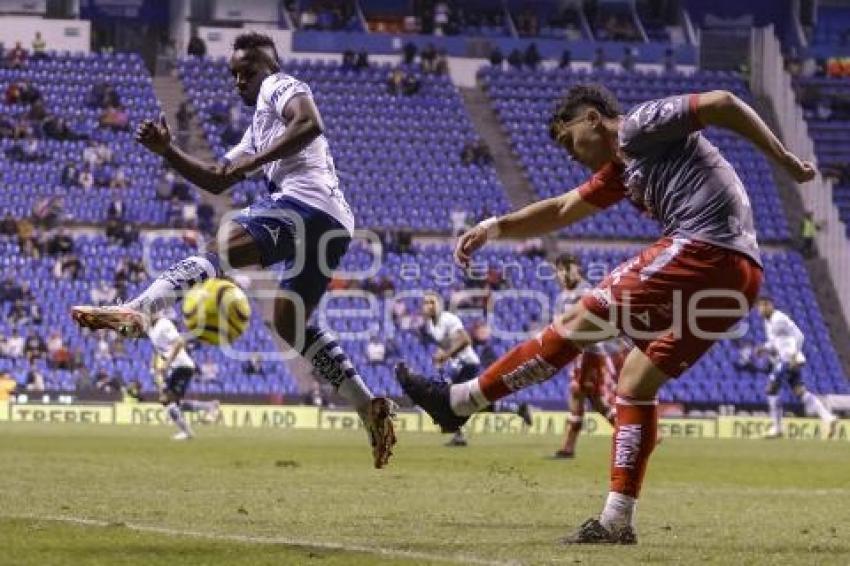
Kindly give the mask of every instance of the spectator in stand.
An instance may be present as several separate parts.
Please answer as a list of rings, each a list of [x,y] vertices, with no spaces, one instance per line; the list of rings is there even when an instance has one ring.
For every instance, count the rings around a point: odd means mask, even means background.
[[[54,277],[58,279],[68,279],[74,281],[78,281],[83,272],[83,264],[75,253],[69,253],[64,255],[60,255],[54,263],[53,272]]]
[[[80,173],[77,183],[79,186],[87,190],[92,188],[94,185],[94,177],[91,170],[90,165],[86,163]]]
[[[31,362],[37,359],[41,359],[46,355],[47,349],[44,340],[31,328],[28,333],[24,343],[24,356]]]
[[[604,50],[601,46],[596,48],[594,58],[592,62],[592,66],[594,70],[600,71],[605,70],[606,66],[606,60]]]
[[[243,372],[247,375],[265,375],[265,371],[259,354],[253,354],[249,359],[244,362],[242,366]]]
[[[676,65],[676,61],[674,49],[669,47],[664,50],[665,51],[663,60],[664,72],[671,74],[677,72]]]
[[[0,286],[0,305],[11,304],[24,298],[22,287],[16,283],[12,276],[7,276]]]
[[[36,393],[42,393],[45,389],[45,381],[42,373],[35,369],[31,369],[27,374],[25,389],[27,392]]]
[[[523,53],[519,49],[515,48],[511,52],[508,57],[508,62],[511,68],[516,69],[522,68],[524,60]]]
[[[501,68],[503,64],[504,60],[504,56],[499,48],[497,46],[491,51],[489,59],[492,66]]]
[[[315,11],[311,7],[307,7],[306,9],[302,11],[300,19],[300,28],[303,30],[313,30],[318,29],[318,17]]]
[[[630,72],[635,69],[636,57],[635,50],[629,46],[625,46],[624,49],[623,60],[622,58],[621,64],[624,71]]]
[[[105,280],[101,280],[97,286],[92,288],[90,295],[93,304],[98,306],[103,305],[113,304],[117,297],[117,290]]]
[[[66,140],[71,141],[87,139],[89,137],[85,134],[79,134],[72,130],[69,124],[64,118],[54,115],[48,115],[44,120],[42,124],[42,130],[45,136],[51,139],[62,141]]]
[[[48,239],[47,243],[46,252],[50,255],[58,255],[74,252],[74,243],[73,239],[68,232],[66,228],[62,227],[53,235]]]
[[[822,224],[815,221],[812,211],[806,211],[802,219],[800,229],[801,251],[802,255],[808,259],[816,256],[815,242],[818,231],[822,229]]]
[[[421,52],[420,56],[422,71],[425,73],[430,73],[434,72],[436,63],[437,53],[435,46],[430,42]]]
[[[356,55],[354,51],[350,49],[348,49],[343,52],[342,61],[342,68],[345,70],[354,70],[356,66]]]
[[[7,236],[12,236],[17,235],[18,228],[17,221],[8,211],[6,215],[0,223],[0,234]]]
[[[207,52],[207,48],[206,44],[203,39],[196,35],[193,35],[190,39],[187,46],[187,55],[201,58],[205,57]]]
[[[380,341],[375,335],[371,336],[366,346],[366,357],[369,364],[374,366],[383,364],[386,359],[386,347],[384,343]]]
[[[518,32],[522,36],[529,36],[533,37],[538,35],[539,31],[539,19],[536,13],[531,8],[527,7],[516,17],[516,24]]]
[[[397,95],[401,92],[405,77],[405,73],[400,68],[396,68],[389,72],[387,83],[387,89],[390,94]]]
[[[355,70],[360,70],[365,69],[369,67],[368,53],[366,50],[362,50],[357,53],[355,64]]]
[[[45,119],[48,115],[47,111],[45,107],[43,99],[38,99],[31,104],[29,110],[25,113],[26,118],[32,122],[40,122]]]
[[[11,335],[5,340],[5,356],[14,359],[23,359],[25,342],[24,338],[20,333],[17,326],[12,328]]]
[[[31,44],[32,50],[32,56],[33,60],[39,60],[47,58],[47,45],[40,31],[36,31],[36,32]]]
[[[18,228],[18,243],[25,256],[34,259],[40,259],[42,250],[39,241],[39,233],[31,221],[27,219],[22,219],[17,222]]]
[[[572,60],[571,59],[571,51],[566,47],[563,52],[559,61],[559,69],[569,69],[571,65]]]
[[[98,167],[94,169],[93,174],[94,185],[98,187],[108,187],[111,182],[111,172],[109,168],[105,167]]]
[[[95,388],[104,393],[117,393],[122,391],[123,387],[123,382],[120,377],[111,375],[101,368],[95,375]]]
[[[117,189],[123,189],[128,187],[128,181],[126,175],[125,169],[121,166],[117,167],[113,176],[109,184],[110,188]]]
[[[448,58],[446,50],[441,48],[437,52],[437,57],[435,61],[434,68],[434,74],[439,75],[446,75],[449,73],[449,69]]]
[[[188,100],[184,100],[179,106],[178,110],[175,115],[177,123],[177,140],[178,146],[185,150],[187,150],[189,146],[190,130],[191,126],[191,121],[194,115],[191,104]]]
[[[9,50],[6,56],[6,60],[7,66],[13,69],[21,69],[26,63],[28,55],[27,51],[22,46],[21,41],[17,41],[13,49]]]
[[[414,64],[416,57],[418,53],[418,48],[414,43],[409,41],[403,47],[403,60],[406,65],[410,65]]]
[[[104,110],[99,119],[99,126],[106,128],[110,128],[117,131],[127,131],[129,127],[129,115],[125,108],[119,105],[117,106],[109,105]]]
[[[9,373],[4,371],[5,372],[0,373],[0,402],[5,402],[11,399],[19,387],[17,383]]]
[[[97,331],[97,336],[98,340],[95,349],[95,360],[110,360],[112,356],[111,346],[107,338],[106,332],[101,330],[102,331]]]
[[[457,208],[450,211],[450,220],[452,227],[452,236],[457,236],[465,232],[468,226],[467,214],[466,210],[458,209]]]

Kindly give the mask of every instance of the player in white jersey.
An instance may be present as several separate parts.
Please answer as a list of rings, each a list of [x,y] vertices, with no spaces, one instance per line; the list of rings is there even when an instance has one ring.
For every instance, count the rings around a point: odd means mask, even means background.
[[[426,338],[437,345],[433,358],[435,365],[444,368],[452,383],[463,383],[475,378],[480,370],[480,360],[472,345],[472,341],[461,320],[456,314],[443,309],[441,297],[436,292],[427,292],[423,298],[422,314],[425,320],[422,330]],[[498,408],[516,412],[529,427],[532,423],[529,406],[525,403],[518,405],[503,402]],[[466,446],[467,442],[463,430],[458,428],[446,446]]]
[[[184,400],[185,394],[197,369],[196,365],[186,350],[186,344],[180,333],[172,321],[165,316],[154,315],[146,333],[154,348],[157,359],[154,365],[154,371],[157,383],[160,384],[160,401],[164,406],[169,417],[179,430],[173,437],[176,440],[188,440],[194,435],[184,413],[189,412],[203,412],[205,421],[214,422],[219,412],[219,404],[218,400],[208,401]]]
[[[341,191],[324,132],[324,125],[308,85],[282,72],[274,44],[270,37],[252,32],[237,36],[229,64],[236,91],[246,105],[255,108],[253,119],[242,139],[219,164],[202,162],[174,145],[165,119],[143,121],[136,133],[137,142],[164,158],[175,170],[202,189],[218,195],[254,171],[261,171],[268,185],[268,195],[221,225],[217,239],[208,245],[207,252],[184,259],[164,271],[145,292],[125,305],[108,307],[81,306],[72,308],[72,315],[79,324],[91,328],[109,328],[130,336],[141,336],[149,324],[149,315],[173,304],[181,294],[199,282],[234,269],[265,268],[282,262],[287,268],[280,285],[282,290],[274,299],[274,337],[281,351],[295,350],[359,412],[370,438],[375,468],[387,465],[395,440],[392,419],[393,405],[387,398],[373,396],[336,340],[326,331],[308,322],[350,243],[354,228],[353,215]]]
[[[793,392],[803,404],[811,407],[823,421],[827,437],[832,438],[835,434],[838,420],[836,416],[827,409],[820,399],[807,390],[802,380],[801,369],[807,360],[802,351],[805,336],[789,316],[776,308],[771,298],[762,295],[757,302],[757,308],[765,323],[766,342],[759,350],[770,355],[771,371],[766,389],[770,416],[773,421],[766,438],[778,438],[782,436],[782,411],[778,393],[783,381],[787,381]]]
[[[555,452],[555,457],[565,459],[574,457],[577,440],[582,429],[585,411],[585,405],[587,401],[614,426],[615,412],[613,406],[614,391],[621,367],[631,346],[623,339],[616,338],[584,347],[581,354],[574,362],[569,389],[568,402],[569,415],[567,433],[563,447]],[[583,277],[580,264],[572,254],[562,254],[555,261],[557,279],[562,288],[557,305],[558,312],[566,312],[577,304],[586,293],[590,292],[593,288]]]

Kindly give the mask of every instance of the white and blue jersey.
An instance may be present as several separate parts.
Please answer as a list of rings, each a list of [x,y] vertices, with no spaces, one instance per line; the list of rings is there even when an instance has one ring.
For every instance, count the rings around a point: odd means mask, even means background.
[[[269,187],[269,194],[243,210],[233,220],[245,228],[257,244],[263,267],[283,262],[287,269],[280,286],[300,296],[308,306],[317,305],[330,279],[346,251],[354,231],[353,214],[340,188],[329,146],[324,135],[319,135],[298,153],[263,165],[262,170]],[[308,85],[282,72],[268,76],[262,83],[252,122],[237,145],[225,154],[225,161],[229,162],[264,151],[275,143],[286,131],[284,109],[295,96],[312,96]]]

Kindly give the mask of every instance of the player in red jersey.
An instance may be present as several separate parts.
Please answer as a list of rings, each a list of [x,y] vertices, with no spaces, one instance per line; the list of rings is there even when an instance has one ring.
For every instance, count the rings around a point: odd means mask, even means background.
[[[535,337],[509,351],[474,380],[452,386],[413,374],[404,366],[397,367],[397,377],[406,393],[446,430],[455,430],[478,410],[518,390],[547,380],[578,356],[583,347],[625,333],[635,344],[624,364],[618,383],[609,493],[599,518],[590,518],[562,542],[632,544],[637,542],[633,521],[636,504],[657,433],[657,392],[667,380],[680,376],[752,309],[763,275],[749,199],[740,178],[718,150],[700,131],[707,126],[722,127],[743,136],[783,167],[798,182],[810,181],[817,175],[813,165],[789,152],[750,106],[728,91],[714,91],[647,101],[624,116],[613,94],[601,85],[574,85],[559,105],[550,123],[550,136],[576,160],[594,172],[585,184],[565,194],[536,203],[504,216],[487,219],[460,237],[454,254],[459,264],[468,265],[474,252],[496,237],[529,238],[561,229],[627,197],[662,224],[663,237],[617,268],[567,313],[559,316]]]
[[[619,337],[597,344],[586,346],[573,365],[567,398],[569,412],[567,433],[563,447],[555,452],[555,458],[574,458],[576,444],[583,425],[586,401],[590,403],[594,410],[603,415],[611,425],[615,427],[614,394],[614,388],[628,348],[624,340]],[[555,260],[556,274],[562,290],[558,298],[557,312],[567,312],[577,304],[592,288],[581,272],[581,267],[576,258],[569,254],[562,254]]]

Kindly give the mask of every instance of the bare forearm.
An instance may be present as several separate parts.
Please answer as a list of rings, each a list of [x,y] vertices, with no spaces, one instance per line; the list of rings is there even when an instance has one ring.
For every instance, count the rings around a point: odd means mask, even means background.
[[[459,354],[462,350],[471,345],[471,340],[468,334],[464,331],[460,336],[460,338],[451,348],[446,351],[446,355],[448,358],[452,358]]]
[[[514,212],[505,215],[499,218],[498,229],[501,237],[510,238],[523,238],[539,236],[550,233],[574,223],[596,212],[597,208],[581,199],[576,189],[566,194],[534,203]]]
[[[255,161],[258,166],[277,160],[286,158],[299,152],[307,146],[317,137],[322,133],[322,127],[316,122],[312,120],[306,119],[288,124],[284,134],[279,138],[266,150],[256,155]]]
[[[754,109],[733,94],[726,91],[713,91],[699,95],[701,106],[699,113],[700,120],[707,125],[713,125],[727,129],[736,133],[747,139],[755,145],[769,157],[780,163],[784,163],[788,152],[782,143],[757,113]]]
[[[202,161],[184,152],[172,144],[162,155],[171,166],[185,178],[203,190],[215,194],[221,193],[240,179],[227,176],[222,173],[218,165]]]

